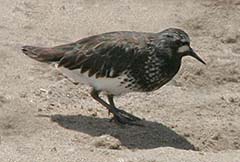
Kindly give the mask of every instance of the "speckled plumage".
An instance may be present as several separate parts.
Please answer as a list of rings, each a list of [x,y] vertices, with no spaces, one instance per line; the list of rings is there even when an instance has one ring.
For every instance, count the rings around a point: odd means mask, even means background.
[[[23,52],[27,55],[39,61],[47,62],[58,61],[58,67],[62,68],[79,81],[90,85],[94,90],[96,92],[106,91],[108,95],[112,96],[135,91],[144,92],[156,90],[171,80],[178,71],[181,64],[181,60],[183,56],[190,55],[196,58],[203,63],[204,63],[192,50],[190,47],[190,40],[187,34],[183,30],[172,28],[170,28],[158,33],[128,32],[130,31],[112,32],[91,36],[69,44],[49,48],[45,48],[28,46],[23,46]],[[115,116],[117,115],[113,112]]]

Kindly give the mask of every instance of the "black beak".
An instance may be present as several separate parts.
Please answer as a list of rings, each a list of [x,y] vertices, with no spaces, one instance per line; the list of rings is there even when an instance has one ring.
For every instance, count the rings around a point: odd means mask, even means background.
[[[189,55],[193,57],[205,65],[207,64],[196,54],[192,48],[190,50],[190,54]]]

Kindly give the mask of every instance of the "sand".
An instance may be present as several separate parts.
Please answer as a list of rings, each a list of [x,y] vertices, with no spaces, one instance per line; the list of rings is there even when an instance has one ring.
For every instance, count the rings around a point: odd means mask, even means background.
[[[0,126],[0,162],[94,162],[98,161],[113,162],[240,162],[240,38],[240,0],[234,0],[158,0],[104,0],[100,1],[94,0],[0,0]],[[72,42],[84,37],[105,32],[122,30],[154,32],[158,32],[169,27],[178,27],[185,30],[190,36],[192,40],[192,46],[207,63],[206,67],[190,57],[184,58],[180,71],[172,81],[160,89],[150,93],[133,93],[117,98],[116,104],[123,109],[145,119],[142,121],[146,127],[128,126],[120,126],[110,122],[106,109],[92,99],[89,95],[89,87],[82,85],[74,85],[55,70],[53,66],[37,62],[22,54],[21,45],[52,46]]]

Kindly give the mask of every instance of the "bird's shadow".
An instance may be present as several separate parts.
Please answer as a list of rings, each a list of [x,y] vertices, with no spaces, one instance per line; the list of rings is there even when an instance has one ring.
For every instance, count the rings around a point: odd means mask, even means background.
[[[196,150],[194,146],[188,141],[183,137],[179,135],[175,132],[166,126],[162,124],[145,120],[141,121],[144,127],[138,126],[120,126],[114,123],[110,122],[108,118],[101,118],[89,116],[77,115],[61,115],[57,114],[49,116],[52,121],[57,123],[64,128],[80,132],[86,133],[92,136],[99,136],[107,134],[119,139],[122,145],[130,149],[150,149],[160,147],[172,147],[180,149],[191,150]]]
[[[166,126],[162,124],[145,120],[141,121],[144,127],[138,126],[120,126],[112,122],[109,122],[109,118],[101,118],[89,116],[77,115],[65,115],[55,114],[57,115],[48,116],[52,121],[57,123],[64,128],[80,132],[86,133],[92,136],[110,135],[116,138],[120,141],[122,145],[130,149],[149,149],[161,147],[172,147],[180,149],[191,150],[196,150],[194,146],[188,141],[183,137],[172,130]]]

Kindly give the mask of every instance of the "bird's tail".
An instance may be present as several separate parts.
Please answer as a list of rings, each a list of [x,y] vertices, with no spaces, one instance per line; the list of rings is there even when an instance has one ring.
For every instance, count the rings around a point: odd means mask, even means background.
[[[69,44],[67,50],[66,49],[66,45],[64,46],[59,46],[51,48],[38,47],[32,46],[23,46],[22,48],[22,52],[31,58],[32,58],[38,61],[45,62],[51,62],[58,61],[63,57],[65,53],[69,51],[71,47],[71,45],[69,49]]]

